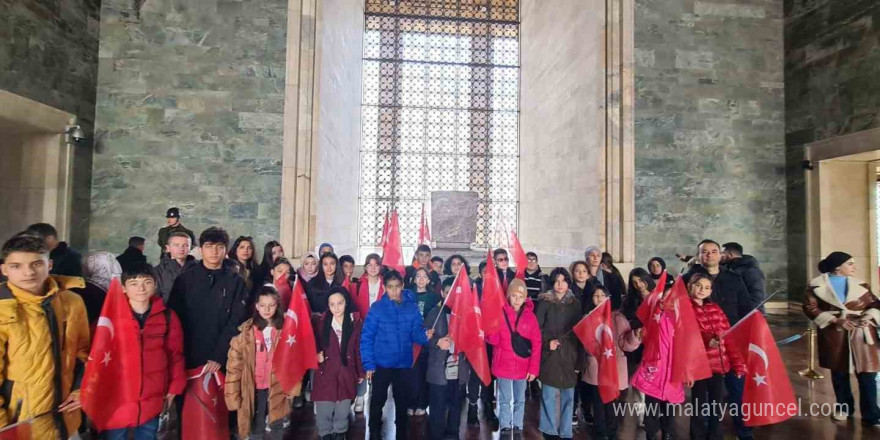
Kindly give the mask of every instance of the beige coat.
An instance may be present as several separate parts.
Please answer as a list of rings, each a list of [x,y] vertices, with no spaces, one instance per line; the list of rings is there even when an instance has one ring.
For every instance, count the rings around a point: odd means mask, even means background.
[[[238,427],[240,438],[249,438],[255,409],[255,372],[256,350],[252,318],[239,326],[240,334],[232,339],[228,353],[227,370],[225,385],[225,400],[229,411],[237,411]],[[269,392],[269,424],[274,423],[288,416],[290,409],[290,405],[273,371],[271,378]],[[277,336],[272,345],[273,352],[278,344]]]
[[[818,346],[820,366],[838,372],[880,372],[880,343],[877,336],[877,327],[880,323],[880,297],[870,291],[868,285],[852,278],[848,278],[848,285],[845,303],[841,302],[832,288],[827,273],[811,280],[807,290],[806,301],[803,307],[805,313],[818,327]],[[858,324],[862,319],[868,319],[871,325],[867,327],[860,327],[851,332],[844,330],[842,326],[831,324],[835,318],[848,319]]]

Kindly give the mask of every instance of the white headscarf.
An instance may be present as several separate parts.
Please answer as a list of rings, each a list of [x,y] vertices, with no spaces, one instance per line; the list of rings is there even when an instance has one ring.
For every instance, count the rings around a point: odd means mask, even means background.
[[[114,254],[104,251],[90,253],[83,269],[83,274],[86,280],[98,286],[107,291],[110,283],[113,278],[119,278],[122,273],[122,269]]]

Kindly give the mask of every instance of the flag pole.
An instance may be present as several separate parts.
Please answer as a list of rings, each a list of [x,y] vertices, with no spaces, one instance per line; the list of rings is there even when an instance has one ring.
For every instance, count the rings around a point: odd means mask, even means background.
[[[440,316],[442,316],[443,311],[443,307],[445,307],[452,292],[445,297],[440,310],[434,322],[430,328],[433,330],[436,326],[439,320]],[[464,268],[463,264],[453,282],[453,286],[455,286],[458,279],[461,275],[461,273]]]
[[[761,307],[765,304],[779,292],[778,290],[773,293],[766,298],[757,306],[751,311],[732,326],[726,331],[719,336],[719,338],[723,338],[745,321],[752,315],[759,311]]]

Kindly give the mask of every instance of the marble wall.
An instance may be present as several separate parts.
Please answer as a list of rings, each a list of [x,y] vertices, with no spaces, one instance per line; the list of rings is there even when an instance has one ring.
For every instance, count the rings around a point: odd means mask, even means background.
[[[211,225],[223,225],[234,238],[238,234],[255,236],[258,247],[279,235],[287,12],[286,0],[154,0],[141,3],[124,0],[105,0],[102,5],[96,124],[98,140],[94,158],[89,249],[124,250],[128,234],[148,237],[147,253],[154,262],[160,248],[154,244],[157,230],[164,225],[164,211],[170,206],[179,206],[184,216],[183,223],[197,233]]]
[[[779,300],[787,295],[786,186],[784,136],[783,37],[783,4],[775,0],[702,1],[684,0],[636,0],[635,23],[635,152],[636,264],[645,265],[650,257],[657,255],[671,262],[675,253],[693,254],[700,239],[711,238],[721,242],[736,241],[757,258],[767,277],[768,291],[780,290]]]
[[[316,137],[317,167],[315,173],[316,230],[315,243],[332,242],[338,255],[348,254],[357,256],[359,178],[361,131],[361,86],[364,21],[364,2],[360,0],[325,0],[319,2],[316,53],[316,95],[317,115],[316,122]]]
[[[100,0],[42,0],[34,1],[0,0],[0,89],[5,90],[75,115],[90,134],[95,117],[95,90],[97,70]],[[66,237],[74,247],[84,249],[87,241],[92,151],[90,142],[85,142],[74,149],[74,197],[70,236]]]
[[[604,13],[605,1],[591,0],[523,0],[521,4],[520,189],[519,232],[524,246],[536,252],[544,265],[566,265],[574,259],[583,258],[583,250],[590,245],[597,245],[603,229],[604,208],[600,200],[601,157],[604,153],[605,127]]]
[[[799,285],[797,291],[802,291],[816,261],[807,260],[807,191],[803,164],[805,144],[834,138],[880,127],[880,83],[876,82],[880,74],[880,2],[869,0],[785,0],[785,55],[787,184],[788,227],[791,283]]]

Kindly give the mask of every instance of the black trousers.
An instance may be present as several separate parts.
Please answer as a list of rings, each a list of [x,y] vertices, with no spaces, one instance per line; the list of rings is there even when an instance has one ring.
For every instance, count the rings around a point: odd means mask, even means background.
[[[693,414],[690,420],[691,439],[696,440],[708,439],[713,440],[719,440],[723,438],[723,431],[721,421],[724,415],[719,405],[723,402],[724,386],[724,375],[714,373],[711,377],[694,382],[692,390]]]
[[[410,402],[410,409],[427,409],[429,401],[429,395],[428,384],[426,380],[426,376],[428,359],[428,350],[423,348],[409,376],[411,380],[410,387],[412,394]]]
[[[488,386],[484,386],[480,380],[478,375],[472,372],[470,375],[467,385],[467,396],[469,403],[475,405],[478,398],[481,400],[485,409],[485,415],[494,410],[492,404],[495,399],[495,379],[493,376]],[[491,364],[492,354],[492,346],[487,344],[487,354]]]
[[[598,386],[589,384],[580,380],[579,385],[583,384],[586,391],[586,398],[584,402],[592,408],[593,420],[593,425],[592,438],[599,439],[617,439],[617,434],[618,422],[617,417],[614,412],[614,406],[617,400],[612,401],[608,403],[603,403],[600,395]]]
[[[665,402],[645,394],[645,404],[644,427],[646,434],[646,439],[654,439],[658,432],[662,431],[666,435],[675,438],[674,415],[676,411],[675,408],[679,405]]]
[[[400,440],[407,439],[408,418],[407,410],[410,406],[410,401],[412,393],[409,387],[411,383],[411,369],[389,368],[378,367],[373,374],[372,383],[372,395],[370,399],[369,428],[371,439],[381,439],[382,423],[382,414],[388,395],[388,386],[392,387],[395,411],[396,438]]]
[[[461,407],[460,388],[458,380],[449,380],[446,385],[440,385],[428,384],[430,397],[429,402],[430,406],[429,421],[429,435],[431,440],[441,440],[446,437],[453,437],[458,438],[459,434],[461,415]]]
[[[872,425],[880,422],[880,408],[878,408],[876,373],[856,373],[860,396],[860,409],[863,422]],[[851,377],[850,373],[832,371],[831,375],[833,388],[835,392],[837,403],[846,406],[845,410],[849,416],[855,413],[854,398],[851,387]]]

